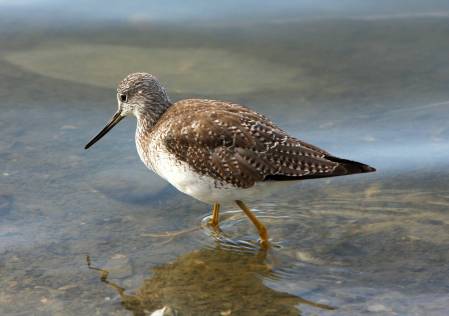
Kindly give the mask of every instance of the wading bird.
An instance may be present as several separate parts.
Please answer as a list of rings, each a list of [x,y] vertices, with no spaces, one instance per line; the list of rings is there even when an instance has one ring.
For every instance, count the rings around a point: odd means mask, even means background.
[[[213,206],[210,225],[218,227],[220,203],[234,201],[249,218],[258,230],[262,247],[268,246],[268,234],[266,228],[243,202],[247,198],[259,197],[270,193],[285,185],[300,180],[339,176],[359,173],[372,172],[376,169],[364,164],[336,157],[321,149],[289,135],[266,117],[244,106],[228,102],[204,99],[187,99],[172,103],[163,87],[155,76],[147,73],[132,73],[121,81],[117,89],[118,109],[107,126],[84,147],[88,149],[126,116],[133,115],[138,119],[135,139],[138,153],[144,164],[182,192]]]

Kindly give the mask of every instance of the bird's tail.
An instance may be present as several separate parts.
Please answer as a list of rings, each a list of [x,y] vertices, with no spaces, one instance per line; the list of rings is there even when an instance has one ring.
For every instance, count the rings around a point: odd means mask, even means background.
[[[335,157],[331,156],[327,156],[326,159],[335,162],[339,164],[337,168],[334,170],[333,174],[338,175],[346,175],[360,173],[365,173],[372,172],[376,171],[376,169],[368,165],[354,161],[349,160]]]

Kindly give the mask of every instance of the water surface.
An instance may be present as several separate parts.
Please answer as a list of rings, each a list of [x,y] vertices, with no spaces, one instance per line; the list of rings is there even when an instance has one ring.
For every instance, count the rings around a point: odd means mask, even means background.
[[[166,314],[193,315],[417,315],[446,315],[449,298],[449,123],[449,42],[448,8],[438,2],[413,3],[405,8],[400,5],[359,6],[349,1],[345,9],[322,0],[316,7],[303,0],[268,10],[258,9],[250,2],[243,6],[240,15],[233,15],[226,4],[221,14],[206,6],[200,7],[211,15],[203,18],[177,2],[175,19],[165,18],[166,6],[149,16],[132,4],[126,9],[95,15],[69,5],[67,12],[51,1],[19,6],[0,1],[0,93],[2,97],[0,121],[0,315],[93,315],[144,315],[167,306]],[[183,195],[146,169],[138,159],[133,138],[135,121],[130,117],[87,152],[82,148],[116,110],[115,84],[132,71],[149,71],[161,78],[173,100],[189,97],[207,97],[240,102],[270,116],[291,134],[322,147],[336,155],[367,163],[378,168],[378,173],[301,182],[264,200],[249,203],[269,228],[273,246],[266,253],[258,248],[256,231],[235,206],[226,206],[222,215],[222,233],[217,234],[204,226],[211,207]],[[90,257],[92,268],[87,267],[86,256]]]

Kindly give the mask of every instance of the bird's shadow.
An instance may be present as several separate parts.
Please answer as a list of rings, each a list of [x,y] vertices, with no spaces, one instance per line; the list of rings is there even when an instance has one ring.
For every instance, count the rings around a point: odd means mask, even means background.
[[[314,302],[289,293],[276,290],[266,285],[263,279],[277,279],[276,271],[267,259],[268,251],[261,249],[257,251],[240,251],[219,246],[199,249],[180,256],[174,261],[153,268],[152,276],[142,280],[140,287],[127,294],[127,289],[108,279],[109,271],[93,266],[89,256],[87,256],[87,264],[89,268],[100,272],[101,281],[116,290],[121,300],[121,304],[135,315],[146,315],[156,310],[169,309],[169,315],[266,315],[300,315],[300,305],[307,305],[314,308],[326,310],[336,309],[331,306]]]

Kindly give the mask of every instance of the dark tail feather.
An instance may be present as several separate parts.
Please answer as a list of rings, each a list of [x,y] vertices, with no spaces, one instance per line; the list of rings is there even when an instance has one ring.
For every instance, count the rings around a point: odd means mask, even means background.
[[[344,159],[331,156],[327,156],[326,159],[335,162],[339,164],[339,166],[334,170],[333,175],[344,175],[360,173],[374,172],[376,169],[372,167],[365,164],[354,161]]]
[[[333,171],[332,173],[317,173],[309,175],[301,176],[274,175],[269,175],[265,177],[264,181],[274,180],[275,181],[285,181],[300,180],[321,178],[330,177],[341,176],[360,173],[365,173],[372,172],[376,171],[376,169],[368,165],[353,161],[335,157],[331,156],[326,156],[325,159],[335,162],[339,164]]]

